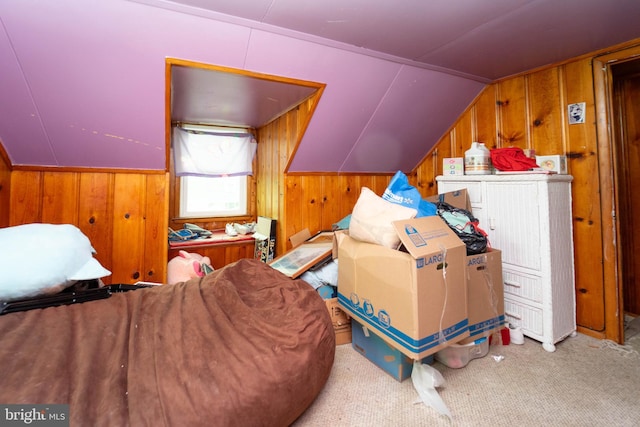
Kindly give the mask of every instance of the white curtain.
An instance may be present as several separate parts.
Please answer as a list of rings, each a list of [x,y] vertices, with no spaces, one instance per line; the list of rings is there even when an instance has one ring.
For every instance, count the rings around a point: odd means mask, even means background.
[[[232,132],[212,130],[212,132],[192,131],[174,127],[173,134],[173,144],[176,176],[227,176],[252,175],[252,161],[257,148],[257,143],[251,134],[242,131]]]

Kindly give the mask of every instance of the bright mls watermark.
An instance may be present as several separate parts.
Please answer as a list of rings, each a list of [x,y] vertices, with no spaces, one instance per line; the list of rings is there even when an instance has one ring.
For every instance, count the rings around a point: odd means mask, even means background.
[[[0,404],[0,426],[20,426],[29,425],[43,427],[69,427],[69,405],[65,404],[39,404],[35,405],[27,404],[15,404],[7,405]]]

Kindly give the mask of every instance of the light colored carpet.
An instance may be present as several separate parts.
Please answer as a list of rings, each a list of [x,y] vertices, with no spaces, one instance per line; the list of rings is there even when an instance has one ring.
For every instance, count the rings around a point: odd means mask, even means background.
[[[637,351],[579,334],[559,343],[555,352],[547,353],[537,341],[526,338],[524,345],[492,345],[486,357],[472,360],[465,368],[451,369],[437,362],[433,366],[441,372],[447,383],[437,390],[453,416],[452,422],[432,408],[416,402],[417,394],[410,378],[400,383],[358,353],[348,344],[337,346],[335,363],[326,386],[313,404],[295,423],[296,427],[319,426],[512,426],[633,426],[640,426],[640,355]],[[504,356],[500,362],[495,356]]]

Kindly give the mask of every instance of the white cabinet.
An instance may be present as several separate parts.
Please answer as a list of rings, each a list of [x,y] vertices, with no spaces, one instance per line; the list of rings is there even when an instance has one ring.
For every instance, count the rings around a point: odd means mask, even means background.
[[[491,246],[502,251],[505,304],[505,317],[509,323],[521,326],[525,335],[541,342],[546,351],[554,351],[556,343],[576,332],[575,296],[571,202],[571,175],[522,174],[466,176],[440,176],[436,178],[439,194],[466,188],[472,205],[473,214],[479,219],[480,227],[487,232]]]

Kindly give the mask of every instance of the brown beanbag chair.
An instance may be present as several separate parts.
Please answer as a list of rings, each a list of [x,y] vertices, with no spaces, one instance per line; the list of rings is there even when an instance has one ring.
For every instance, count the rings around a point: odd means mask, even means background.
[[[292,280],[260,261],[246,259],[218,270],[207,276],[181,283],[114,294],[109,299],[0,315],[0,379],[0,403],[64,403],[70,405],[71,425],[113,426],[142,425],[167,426],[285,426],[291,424],[312,402],[326,383],[334,360],[335,335],[325,303],[312,287],[300,280]]]

